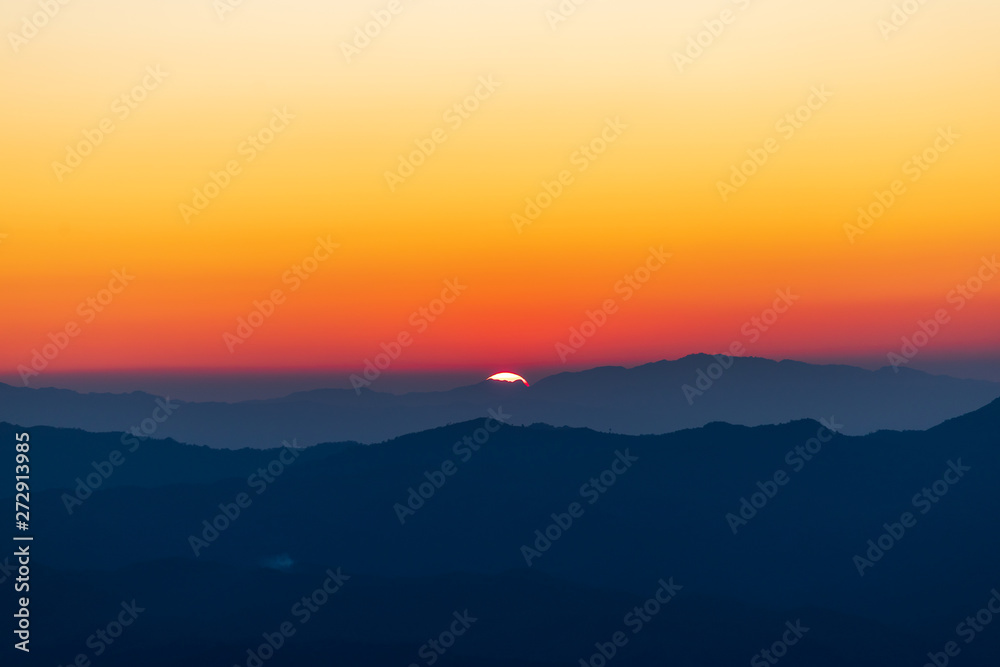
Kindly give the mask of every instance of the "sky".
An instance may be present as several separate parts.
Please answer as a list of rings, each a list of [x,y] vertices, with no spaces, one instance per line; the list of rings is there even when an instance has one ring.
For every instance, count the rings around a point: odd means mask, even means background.
[[[928,2],[749,0],[700,2],[509,0],[316,1],[216,0],[46,2],[9,0],[0,12],[5,44],[0,47],[0,183],[0,313],[0,376],[33,384],[75,373],[360,371],[384,353],[382,373],[535,371],[637,363],[734,348],[755,356],[884,365],[917,337],[910,365],[974,376],[982,361],[1000,380],[1000,281],[993,259],[1000,251],[996,178],[1000,3],[983,0]]]

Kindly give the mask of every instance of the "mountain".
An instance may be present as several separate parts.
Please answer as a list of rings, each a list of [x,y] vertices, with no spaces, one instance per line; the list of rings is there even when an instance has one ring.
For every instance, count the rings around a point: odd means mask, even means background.
[[[987,521],[1000,510],[1000,400],[923,432],[879,432],[860,437],[836,433],[840,419],[751,427],[719,423],[658,436],[631,436],[544,425],[520,427],[475,420],[403,436],[381,444],[324,446],[277,469],[263,488],[248,481],[265,459],[280,460],[282,450],[246,451],[213,450],[150,440],[142,448],[196,458],[201,479],[137,470],[158,460],[126,459],[137,485],[102,486],[70,513],[64,502],[70,488],[52,488],[32,494],[39,607],[63,665],[121,600],[137,599],[150,613],[105,664],[131,664],[155,647],[151,665],[184,658],[246,665],[246,650],[287,618],[294,603],[321,585],[325,571],[339,568],[353,578],[271,664],[320,665],[336,653],[348,664],[427,664],[415,657],[423,644],[446,628],[451,612],[469,610],[483,620],[440,664],[579,665],[626,625],[625,615],[669,581],[683,587],[643,633],[632,636],[615,661],[624,665],[721,665],[750,660],[800,620],[810,631],[782,664],[912,666],[956,638],[956,625],[985,606],[1000,581],[1000,535]],[[74,451],[93,434],[60,429],[29,429],[40,467]],[[962,651],[968,664],[993,664],[1000,655],[1000,633],[986,631]],[[71,613],[59,610],[68,590],[82,606]],[[6,424],[0,438],[21,428]]]
[[[931,375],[910,369],[869,371],[848,366],[820,365],[752,358],[734,358],[723,364],[710,355],[694,355],[673,361],[662,361],[632,368],[608,367],[551,375],[525,387],[519,383],[484,382],[447,391],[396,395],[366,390],[327,389],[296,393],[279,399],[231,403],[174,401],[140,392],[125,394],[79,393],[53,388],[33,389],[0,384],[0,420],[20,424],[79,428],[94,432],[122,431],[217,447],[275,447],[294,438],[303,446],[329,441],[379,442],[409,433],[478,418],[502,406],[512,425],[542,423],[637,435],[673,432],[718,421],[751,426],[835,415],[849,434],[866,434],[880,429],[919,430],[979,408],[1000,396],[1000,384]]]
[[[75,489],[89,478],[91,487],[104,489],[121,486],[151,487],[181,484],[199,484],[234,478],[243,478],[272,462],[276,455],[274,450],[249,448],[229,450],[183,444],[170,440],[153,440],[122,433],[93,433],[77,429],[63,429],[51,427],[30,427],[29,431],[32,441],[39,444],[31,454],[33,465],[31,487],[35,492],[50,489]],[[308,462],[323,458],[349,447],[361,447],[356,443],[328,443],[305,448],[292,441],[286,441],[289,448],[295,452],[297,461]],[[0,442],[15,442],[15,434],[25,430],[8,423],[0,423]]]
[[[255,652],[270,639],[281,647],[263,664],[302,667],[331,665],[417,665],[562,667],[577,664],[607,646],[616,631],[627,634],[627,644],[614,648],[616,665],[740,665],[784,632],[789,618],[763,604],[748,606],[683,590],[643,624],[633,610],[644,605],[656,589],[642,596],[573,584],[535,572],[507,572],[494,575],[461,574],[411,579],[340,573],[350,578],[307,618],[300,604],[298,615],[291,613],[295,605],[322,585],[331,567],[305,565],[293,572],[242,570],[217,564],[158,561],[114,572],[40,572],[41,590],[36,594],[37,632],[47,638],[34,657],[42,664],[57,664],[87,648],[82,640],[94,632],[96,623],[80,623],[81,615],[95,620],[114,617],[124,599],[142,609],[135,623],[99,658],[105,666],[248,665],[248,649]],[[835,667],[847,664],[868,667],[919,664],[918,638],[874,621],[805,607],[794,614],[808,630],[786,664]],[[428,644],[450,630],[457,615],[468,624],[442,654]],[[274,639],[281,624],[290,622],[294,635]],[[70,612],[59,602],[67,598],[78,602]],[[631,625],[622,622],[632,612]]]

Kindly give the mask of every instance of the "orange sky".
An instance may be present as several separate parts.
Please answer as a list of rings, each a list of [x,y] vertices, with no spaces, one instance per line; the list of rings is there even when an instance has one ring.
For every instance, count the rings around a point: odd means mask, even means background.
[[[757,356],[830,359],[886,356],[941,308],[951,317],[927,346],[928,354],[998,355],[1000,280],[988,280],[959,310],[953,291],[1000,251],[995,178],[1000,132],[996,126],[1000,4],[970,0],[926,4],[891,32],[892,3],[854,0],[816,4],[787,0],[680,3],[591,0],[562,22],[552,18],[557,0],[346,2],[251,0],[220,16],[210,0],[69,3],[42,21],[37,1],[9,0],[0,12],[7,43],[0,56],[1,93],[0,310],[4,315],[0,368],[12,374],[69,327],[78,333],[44,364],[47,371],[195,368],[357,368],[402,336],[410,336],[392,369],[559,366],[559,345],[610,300],[605,323],[566,359],[572,366],[638,362],[727,349],[736,340]],[[758,337],[746,333],[786,288],[799,299]],[[249,337],[240,336],[237,324],[278,289],[282,301]],[[651,247],[671,256],[637,290],[622,281],[649,261]],[[895,200],[863,233],[849,227],[886,192]],[[376,36],[345,49],[367,22],[382,18]],[[134,277],[118,293],[102,292],[121,270]],[[465,287],[438,305],[448,280]],[[525,199],[547,204],[536,216]],[[411,169],[399,160],[419,150]]]

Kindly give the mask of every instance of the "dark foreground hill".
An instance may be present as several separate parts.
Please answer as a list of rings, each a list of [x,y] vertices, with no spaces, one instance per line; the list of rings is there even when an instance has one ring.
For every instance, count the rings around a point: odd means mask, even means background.
[[[881,429],[920,430],[981,407],[1000,396],[1000,384],[930,375],[905,368],[870,371],[852,367],[750,358],[723,359],[705,355],[693,355],[673,361],[663,361],[631,368],[607,367],[550,376],[525,387],[519,383],[485,382],[448,391],[395,395],[369,390],[331,389],[302,392],[278,399],[232,403],[204,403],[173,401],[139,392],[127,394],[81,394],[66,390],[16,387],[0,384],[0,420],[18,424],[79,428],[94,432],[115,431],[225,448],[270,448],[294,437],[302,447],[328,441],[378,442],[405,434],[482,417],[502,404],[516,425],[543,423],[634,435],[666,433],[718,421],[751,426],[836,415],[843,421],[846,434],[861,435]]]
[[[844,421],[838,416],[754,428],[717,424],[660,436],[631,437],[570,428],[500,426],[483,419],[405,436],[380,445],[319,448],[295,456],[281,449],[264,452],[267,463],[247,452],[198,450],[199,478],[140,471],[148,463],[132,458],[134,485],[101,487],[69,513],[65,500],[74,490],[54,488],[32,495],[38,627],[52,664],[69,664],[80,651],[96,657],[86,638],[115,618],[124,600],[146,609],[115,645],[105,647],[100,664],[247,664],[247,651],[288,621],[295,630],[267,665],[579,665],[620,636],[613,661],[623,665],[704,665],[769,664],[759,652],[794,638],[796,643],[776,648],[786,665],[921,665],[954,640],[965,665],[995,664],[1000,654],[1000,626],[982,625],[970,644],[967,618],[986,608],[1000,582],[1000,534],[993,520],[1000,508],[1000,401],[924,432],[881,432],[859,438],[830,433]],[[426,646],[466,610],[478,620],[433,664]],[[304,624],[294,605],[323,585],[330,573],[350,576]],[[36,448],[71,453],[85,433],[42,429],[32,432]],[[143,448],[184,446],[149,440]],[[636,605],[648,618],[637,628]]]
[[[786,664],[825,667],[920,664],[919,638],[872,621],[816,608],[794,609],[790,615],[762,604],[750,606],[681,589],[672,600],[646,616],[634,613],[654,600],[658,585],[654,580],[645,596],[575,585],[535,572],[508,572],[495,575],[462,574],[421,578],[381,578],[341,571],[342,587],[311,611],[301,600],[312,596],[331,576],[323,566],[303,566],[292,572],[250,571],[206,563],[159,561],[115,572],[113,577],[94,572],[66,574],[42,570],[38,633],[48,638],[38,657],[51,655],[52,665],[88,650],[76,615],[87,613],[93,621],[89,633],[105,625],[134,599],[138,618],[98,659],[105,665],[283,665],[299,667],[326,665],[419,665],[567,667],[605,651],[620,665],[741,665],[798,623],[802,637],[790,650]],[[82,602],[70,611],[57,602],[66,595]],[[254,657],[269,655],[268,644],[280,646],[267,661],[254,662]],[[611,641],[618,631],[628,640],[618,648]],[[294,632],[283,638],[279,633],[283,624]],[[453,630],[462,631],[453,639],[440,636]]]

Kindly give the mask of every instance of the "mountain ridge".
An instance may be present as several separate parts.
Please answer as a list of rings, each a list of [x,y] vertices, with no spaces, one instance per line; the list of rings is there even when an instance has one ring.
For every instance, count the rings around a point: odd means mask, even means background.
[[[627,434],[666,433],[705,425],[714,421],[756,425],[836,415],[843,420],[846,433],[861,434],[882,430],[924,430],[950,418],[975,410],[1000,396],[1000,383],[959,379],[907,369],[896,373],[887,368],[872,371],[839,364],[818,365],[790,360],[775,361],[758,357],[727,358],[698,354],[631,367],[611,366],[558,373],[532,382],[530,388],[518,383],[484,381],[443,391],[390,394],[371,390],[323,389],[295,392],[279,398],[234,402],[185,402],[141,392],[83,394],[64,389],[16,387],[0,383],[0,420],[23,424],[81,428],[94,432],[127,431],[224,448],[265,448],[295,437],[302,446],[331,441],[377,442],[440,425],[476,418],[503,404],[515,424],[545,423],[555,426],[576,426]]]

